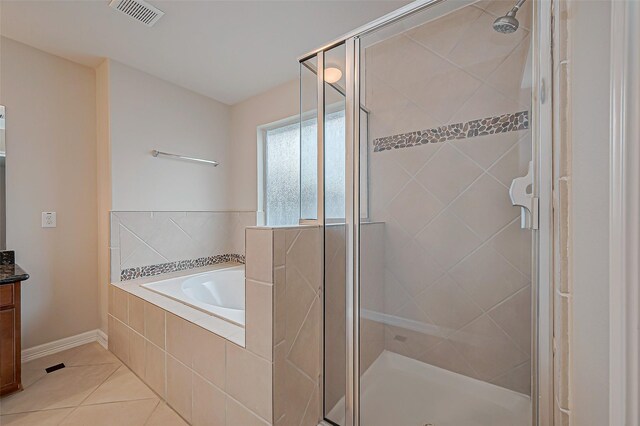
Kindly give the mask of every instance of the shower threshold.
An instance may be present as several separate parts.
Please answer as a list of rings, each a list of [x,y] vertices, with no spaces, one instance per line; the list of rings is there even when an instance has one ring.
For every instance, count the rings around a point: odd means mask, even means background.
[[[529,426],[531,422],[531,401],[529,396],[440,368],[385,350],[361,377],[361,424],[367,426],[413,426],[430,424],[436,426]],[[344,424],[344,398],[335,405],[328,417],[340,424]]]

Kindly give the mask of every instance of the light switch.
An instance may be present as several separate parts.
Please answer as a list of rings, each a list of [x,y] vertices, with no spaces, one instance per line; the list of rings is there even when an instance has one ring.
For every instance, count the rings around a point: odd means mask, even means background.
[[[42,228],[54,228],[57,226],[56,213],[57,212],[42,212]]]

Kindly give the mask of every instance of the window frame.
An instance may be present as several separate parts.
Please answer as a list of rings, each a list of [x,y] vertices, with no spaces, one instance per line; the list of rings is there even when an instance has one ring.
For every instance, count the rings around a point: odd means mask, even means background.
[[[267,190],[266,181],[267,167],[266,163],[267,155],[267,136],[268,132],[316,118],[318,113],[315,109],[304,113],[291,116],[266,124],[257,127],[257,210],[256,214],[258,226],[267,226]],[[362,218],[363,223],[369,221],[368,213],[369,211],[368,183],[369,173],[369,146],[368,139],[369,127],[368,112],[361,110],[365,113],[366,121],[366,146],[364,162],[360,169],[364,171],[365,186],[365,200],[361,200],[361,210],[364,215]],[[337,112],[344,108],[344,103],[339,102],[326,106],[326,113],[329,114]],[[312,223],[316,224],[318,219],[305,219],[300,217],[298,223],[300,225]],[[326,223],[343,223],[345,218],[325,218]]]

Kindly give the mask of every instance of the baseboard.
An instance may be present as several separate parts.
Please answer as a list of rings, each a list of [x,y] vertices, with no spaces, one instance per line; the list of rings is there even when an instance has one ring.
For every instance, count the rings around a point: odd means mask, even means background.
[[[97,329],[97,342],[106,349],[108,350],[108,336],[103,330],[99,329]]]
[[[100,328],[82,333],[40,345],[30,348],[22,350],[21,359],[23,363],[49,355],[53,354],[88,343],[97,342],[106,348],[108,337]]]

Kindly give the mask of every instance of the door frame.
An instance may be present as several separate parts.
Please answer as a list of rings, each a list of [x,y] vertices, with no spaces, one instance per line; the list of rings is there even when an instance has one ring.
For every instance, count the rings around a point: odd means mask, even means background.
[[[611,57],[610,140],[609,261],[609,313],[610,317],[609,378],[609,425],[640,425],[640,339],[638,328],[640,321],[640,270],[638,264],[640,253],[640,163],[640,127],[637,118],[640,113],[640,61],[637,53],[640,46],[640,31],[637,26],[640,15],[640,3],[636,1],[613,1],[611,15]]]
[[[533,295],[532,312],[532,426],[553,426],[553,420],[553,253],[553,215],[552,192],[553,165],[552,126],[552,56],[551,52],[552,0],[527,0],[535,2],[532,32],[532,49],[533,71],[531,125],[534,169],[535,173],[534,195],[539,198],[539,229],[533,231],[534,263],[532,283],[536,283]],[[346,44],[346,142],[347,148],[346,169],[346,224],[347,236],[346,311],[347,385],[345,391],[345,426],[359,426],[360,413],[359,408],[359,323],[358,319],[360,286],[359,265],[359,206],[355,199],[359,192],[359,136],[360,74],[360,40],[362,36],[447,0],[417,0],[300,57],[301,63],[315,56],[318,60],[318,70],[323,62],[325,52],[342,43]],[[324,98],[324,73],[318,72],[318,102]],[[323,121],[320,112],[324,105],[318,104],[318,129]],[[318,146],[323,144],[323,135],[318,132]],[[323,186],[319,171],[318,182],[319,188]],[[324,161],[318,158],[319,170]],[[319,199],[318,206],[322,206],[324,201]],[[323,155],[320,148],[317,155]],[[321,424],[331,424],[323,420]],[[323,216],[319,210],[318,218]]]

